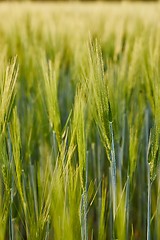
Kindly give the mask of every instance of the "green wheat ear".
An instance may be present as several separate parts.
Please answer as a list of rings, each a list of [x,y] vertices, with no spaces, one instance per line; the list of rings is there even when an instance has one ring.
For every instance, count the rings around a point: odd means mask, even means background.
[[[102,55],[100,48],[97,42],[96,42],[94,46],[90,41],[89,43],[88,52],[88,65],[89,71],[87,75],[86,75],[88,90],[89,88],[89,100],[90,104],[91,112],[98,128],[100,135],[108,156],[109,161],[110,160],[110,156],[109,152],[111,147],[110,141],[110,137],[109,122],[112,121],[112,115],[108,92],[104,78],[104,69]]]
[[[49,121],[52,128],[55,131],[59,149],[60,151],[61,145],[61,120],[59,107],[58,98],[58,90],[59,70],[59,66],[60,62],[59,58],[57,59],[56,59],[54,65],[50,60],[47,64],[47,62],[45,59],[42,64],[43,76],[43,83],[42,88],[44,85],[45,93],[45,99],[48,112]]]
[[[0,77],[2,77],[2,78],[0,82],[0,127],[3,129],[5,126],[9,118],[12,107],[13,102],[15,97],[15,85],[17,80],[18,72],[17,61],[17,57],[15,57],[11,63],[12,64],[7,65],[5,70],[4,71],[4,75]]]
[[[75,135],[78,151],[79,164],[80,172],[81,184],[82,182],[82,188],[84,188],[83,174],[84,168],[85,170],[86,156],[86,151],[87,151],[86,147],[86,143],[85,124],[85,102],[83,94],[83,88],[81,89],[78,88],[75,98],[75,100],[73,114],[72,130]]]

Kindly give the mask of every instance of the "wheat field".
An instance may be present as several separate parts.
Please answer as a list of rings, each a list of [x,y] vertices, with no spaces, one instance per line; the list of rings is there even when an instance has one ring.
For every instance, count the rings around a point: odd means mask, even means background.
[[[0,240],[18,240],[22,239],[33,240],[109,240],[113,239],[126,240],[143,240],[160,239],[160,3],[79,3],[74,3],[0,3],[0,10]]]

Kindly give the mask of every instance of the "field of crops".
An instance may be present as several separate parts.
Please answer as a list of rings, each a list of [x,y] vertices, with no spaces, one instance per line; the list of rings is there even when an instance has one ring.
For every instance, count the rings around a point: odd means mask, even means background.
[[[127,4],[81,3],[37,4],[28,3],[20,4],[6,4],[0,4],[0,240],[18,240],[22,239],[33,240],[109,240],[113,239],[126,240],[141,240],[160,239],[160,4]]]

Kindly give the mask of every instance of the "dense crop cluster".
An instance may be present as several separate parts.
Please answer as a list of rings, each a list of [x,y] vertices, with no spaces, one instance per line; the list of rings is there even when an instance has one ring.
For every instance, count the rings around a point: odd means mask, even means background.
[[[0,4],[0,183],[0,239],[55,240],[71,240],[142,239],[160,239],[160,109],[160,4],[153,4],[75,4]]]

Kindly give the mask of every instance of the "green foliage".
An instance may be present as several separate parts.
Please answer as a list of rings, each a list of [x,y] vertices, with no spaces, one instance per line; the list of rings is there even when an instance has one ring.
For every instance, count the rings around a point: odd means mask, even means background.
[[[160,17],[159,2],[150,5],[125,3],[121,4],[94,4],[88,3],[66,4],[42,4],[24,3],[12,5],[14,11],[9,4],[1,4],[0,11],[0,47],[1,51],[0,60],[0,239],[35,239],[39,240],[60,239],[72,240],[77,239],[91,240],[120,239],[160,239],[160,110],[160,34],[159,23]]]

